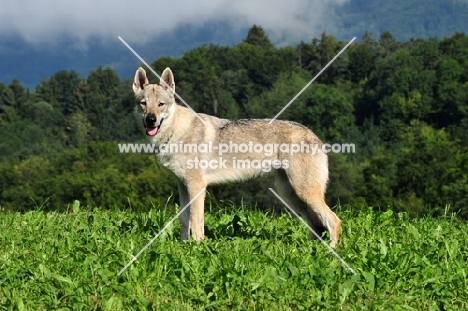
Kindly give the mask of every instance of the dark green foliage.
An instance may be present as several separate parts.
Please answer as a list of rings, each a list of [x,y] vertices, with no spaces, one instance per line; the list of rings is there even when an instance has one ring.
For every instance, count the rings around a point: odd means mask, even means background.
[[[273,44],[271,42],[261,26],[254,25],[248,32],[247,37],[243,41],[249,44],[258,46],[264,49],[270,49],[274,48]]]
[[[336,60],[280,117],[304,124],[328,143],[355,143],[356,154],[330,154],[330,183],[326,198],[330,205],[342,204],[357,209],[368,204],[375,207],[407,212],[410,216],[439,215],[449,205],[463,217],[468,218],[468,39],[462,32],[443,39],[413,39],[402,43],[386,30],[375,40],[368,32]],[[17,80],[0,86],[0,207],[15,210],[30,209],[45,202],[45,209],[65,209],[75,198],[93,207],[143,209],[177,198],[175,179],[157,167],[154,155],[119,154],[118,143],[143,142],[144,136],[131,91],[131,80],[121,81],[113,69],[98,67],[83,79],[74,71],[62,70],[40,82],[32,94]],[[346,44],[325,33],[309,42],[301,42],[298,46],[274,47],[261,27],[253,26],[243,41],[234,47],[206,45],[188,51],[180,58],[163,57],[150,64],[158,73],[170,66],[175,75],[177,92],[197,111],[231,119],[274,117]],[[259,182],[212,187],[207,201],[212,204],[229,201],[271,209],[279,205],[267,192],[272,180],[266,179]],[[156,77],[147,69],[151,82],[157,82]]]

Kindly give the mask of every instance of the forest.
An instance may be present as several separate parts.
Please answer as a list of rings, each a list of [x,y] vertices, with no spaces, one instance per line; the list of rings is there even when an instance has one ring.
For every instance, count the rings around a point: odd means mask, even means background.
[[[310,128],[324,141],[332,143],[355,143],[355,154],[329,154],[330,179],[327,198],[329,205],[354,210],[370,207],[408,213],[411,217],[438,216],[450,209],[464,219],[468,218],[468,39],[465,33],[456,33],[446,38],[410,39],[404,42],[399,41],[388,31],[375,38],[367,32],[344,52],[279,118],[298,122]],[[46,77],[31,91],[15,78],[8,84],[0,84],[0,210],[24,211],[33,209],[68,210],[75,200],[93,208],[145,210],[178,202],[176,181],[171,175],[159,169],[154,156],[147,154],[119,154],[118,143],[145,142],[145,135],[135,105],[131,84],[134,71],[128,73],[128,79],[120,79],[113,69],[98,67],[83,78],[75,71],[58,71],[50,77]],[[158,73],[168,66],[174,72],[178,93],[196,111],[230,119],[251,118],[271,118],[303,88],[346,44],[327,34],[293,46],[275,47],[260,26],[253,26],[243,41],[234,46],[204,45],[188,51],[180,58],[162,57],[151,62],[151,67]],[[207,198],[213,206],[233,203],[270,209],[282,205],[267,192],[272,182],[264,179],[256,182],[210,187]],[[158,81],[153,75],[149,81]]]

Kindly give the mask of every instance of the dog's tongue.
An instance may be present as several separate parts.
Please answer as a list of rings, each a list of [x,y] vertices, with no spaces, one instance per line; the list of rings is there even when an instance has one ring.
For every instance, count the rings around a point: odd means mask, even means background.
[[[146,134],[150,136],[152,136],[156,135],[158,131],[158,127],[154,127],[152,128],[147,128],[146,130]]]

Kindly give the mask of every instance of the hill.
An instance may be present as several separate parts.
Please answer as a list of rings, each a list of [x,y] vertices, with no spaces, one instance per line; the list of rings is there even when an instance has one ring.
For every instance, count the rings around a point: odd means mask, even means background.
[[[360,40],[367,31],[377,39],[382,32],[390,31],[397,40],[406,41],[412,38],[423,38],[436,37],[440,39],[458,32],[468,32],[468,2],[464,0],[414,0],[410,1],[400,0],[391,1],[379,0],[372,1],[360,0],[350,0],[337,7],[335,13],[328,18],[328,23],[324,24],[323,30],[341,40],[348,41],[355,36]],[[122,44],[117,38],[91,38],[84,44],[77,45],[75,38],[66,37],[58,38],[53,45],[47,44],[31,44],[19,37],[2,35],[0,39],[0,82],[9,83],[15,77],[31,89],[45,76],[49,77],[59,70],[75,70],[82,76],[86,76],[91,70],[99,65],[112,67],[121,78],[129,78],[133,69],[140,63]],[[132,45],[147,62],[163,56],[180,56],[190,49],[203,44],[210,43],[232,46],[241,40],[251,25],[243,27],[233,27],[230,23],[221,21],[210,21],[197,26],[187,25],[180,25],[171,33],[162,37],[155,37],[143,43]],[[293,40],[283,37],[276,39],[272,36],[273,43],[298,44]],[[320,33],[311,33],[309,37],[301,38],[307,43]]]

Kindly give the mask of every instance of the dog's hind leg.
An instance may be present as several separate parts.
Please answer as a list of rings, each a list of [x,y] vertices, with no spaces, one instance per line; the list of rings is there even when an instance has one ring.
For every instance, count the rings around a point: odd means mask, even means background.
[[[187,207],[182,213],[180,217],[181,223],[181,241],[187,240],[189,238],[190,234],[190,207]],[[183,209],[190,201],[190,199],[187,187],[181,182],[180,181],[178,185],[180,200],[180,209]]]
[[[309,209],[309,223],[314,223],[319,235],[322,233],[319,231],[325,228],[329,231],[331,239],[330,246],[334,248],[336,247],[339,237],[341,224],[341,221],[325,202],[323,193],[319,183],[307,184],[307,188],[302,185],[293,185],[297,195],[306,203]]]
[[[321,154],[317,157],[326,157],[324,158],[314,158],[312,162],[308,161],[308,165],[304,168],[305,158],[298,161],[291,161],[289,169],[286,172],[289,181],[297,196],[307,205],[308,211],[308,217],[309,223],[315,223],[317,228],[324,227],[329,231],[331,239],[331,247],[335,248],[338,242],[341,224],[341,221],[325,202],[324,195],[328,176],[328,172],[326,155]],[[308,156],[306,155],[298,155],[301,156]]]
[[[310,211],[306,203],[298,197],[295,191],[291,185],[289,181],[287,176],[284,171],[277,171],[275,182],[275,187],[279,194],[282,199],[295,211],[302,216],[306,218],[308,224],[312,229],[318,236],[322,237],[323,233],[327,230],[322,224],[316,215]],[[311,232],[310,235],[310,239],[317,239],[317,236]]]

